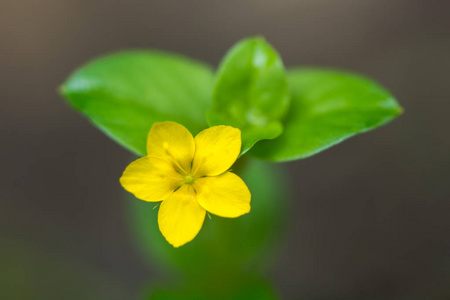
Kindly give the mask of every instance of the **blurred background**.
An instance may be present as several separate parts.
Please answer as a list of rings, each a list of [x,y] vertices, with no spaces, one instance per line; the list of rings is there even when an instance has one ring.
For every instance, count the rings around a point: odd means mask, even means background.
[[[57,93],[57,88],[75,68],[100,55],[127,48],[156,48],[181,53],[216,66],[226,51],[241,38],[257,34],[263,35],[281,54],[287,67],[306,65],[335,67],[362,73],[377,80],[394,94],[405,109],[405,114],[385,127],[356,137],[309,159],[285,164],[293,188],[288,231],[270,274],[283,299],[450,299],[450,138],[450,85],[448,81],[450,66],[450,1],[405,0],[201,1],[160,1],[0,0],[0,162],[0,299],[135,299],[142,291],[142,287],[158,277],[158,269],[146,264],[132,239],[125,214],[125,200],[118,179],[130,159],[130,154],[90,125],[85,118],[69,108]]]

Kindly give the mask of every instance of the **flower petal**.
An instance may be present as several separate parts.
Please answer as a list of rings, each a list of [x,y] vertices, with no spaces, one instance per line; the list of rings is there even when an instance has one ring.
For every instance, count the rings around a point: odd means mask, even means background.
[[[153,157],[143,157],[131,163],[126,169],[119,181],[126,190],[132,193],[138,198],[146,201],[155,202],[163,200],[169,197],[173,193],[175,189],[181,186],[184,177],[175,171],[170,162],[161,158]]]
[[[239,155],[241,147],[241,131],[234,127],[220,125],[222,126],[215,126],[204,130],[195,137],[195,147],[196,149],[194,157],[192,170],[196,177],[209,176],[213,176],[218,175],[228,170],[236,160]]]
[[[251,196],[250,192],[244,181],[240,177],[235,174],[230,172],[227,172],[221,175],[213,177],[206,177],[200,178],[195,181],[194,187],[197,193],[197,199],[200,205],[209,212],[219,216],[232,218],[240,216],[249,212]]]
[[[147,146],[147,155],[150,156],[162,157],[173,162],[175,167],[179,172],[190,173],[191,164],[195,150],[195,143],[192,134],[183,125],[173,122],[159,122],[154,123],[148,135]]]
[[[169,243],[175,247],[181,246],[194,239],[199,232],[203,224],[205,218],[206,212],[197,202],[195,192],[192,186],[186,184],[182,186],[167,199],[162,202],[158,214],[158,222],[160,231]]]

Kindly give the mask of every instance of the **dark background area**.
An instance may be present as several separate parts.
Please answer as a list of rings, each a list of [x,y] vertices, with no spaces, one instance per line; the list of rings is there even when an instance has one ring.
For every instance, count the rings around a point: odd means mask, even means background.
[[[349,0],[257,1],[112,1],[0,0],[0,167],[0,293],[6,293],[4,299],[135,299],[143,285],[156,277],[156,270],[148,267],[134,245],[127,225],[123,192],[118,180],[130,158],[129,153],[95,129],[81,116],[69,108],[57,93],[57,88],[76,67],[97,56],[125,48],[155,48],[177,52],[217,65],[228,48],[243,37],[261,33],[280,52],[287,67],[306,65],[336,67],[362,73],[379,81],[394,94],[405,109],[405,114],[383,128],[358,136],[309,159],[285,164],[293,186],[291,217],[285,241],[271,275],[284,298],[291,299],[450,299],[450,138],[450,83],[450,1]]]

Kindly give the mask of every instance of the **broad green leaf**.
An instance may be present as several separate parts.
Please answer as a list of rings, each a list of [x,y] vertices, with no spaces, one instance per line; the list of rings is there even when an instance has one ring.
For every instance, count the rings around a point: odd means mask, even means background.
[[[113,139],[133,152],[141,156],[146,154],[146,141],[149,130],[154,122],[163,121],[175,121],[184,125],[194,134],[207,127],[205,113],[210,106],[213,86],[213,72],[208,66],[190,59],[175,55],[156,51],[133,51],[119,53],[101,58],[90,63],[75,72],[62,87],[62,93],[72,105],[76,109],[83,113],[101,130]]]
[[[284,133],[274,140],[259,142],[249,154],[260,159],[282,162],[309,157],[330,147],[356,134],[368,131],[384,124],[395,118],[401,113],[402,109],[391,94],[375,82],[351,73],[328,70],[314,69],[295,69],[289,73],[289,82],[291,98],[291,107],[284,123]]]
[[[152,262],[164,265],[166,270],[179,270],[188,275],[191,280],[197,280],[206,284],[211,281],[217,282],[227,280],[235,277],[245,269],[256,270],[266,267],[270,260],[267,256],[279,240],[286,209],[287,195],[286,179],[276,166],[256,160],[249,160],[244,166],[241,172],[234,166],[234,171],[241,176],[248,186],[252,194],[251,207],[251,212],[238,218],[221,218],[211,214],[211,218],[207,217],[200,232],[194,240],[179,248],[175,248],[168,244],[158,229],[157,218],[158,208],[154,208],[156,204],[139,200],[130,195],[127,200],[130,210],[129,219],[134,230],[136,242],[146,257]]]
[[[208,112],[207,117],[210,126],[223,124],[238,127],[242,132],[242,153],[246,152],[258,141],[264,139],[272,139],[280,135],[283,130],[280,120],[284,117],[289,105],[289,99],[286,75],[282,61],[277,52],[262,38],[249,38],[240,42],[229,51],[222,62],[217,74],[216,85],[214,90],[212,110]]]

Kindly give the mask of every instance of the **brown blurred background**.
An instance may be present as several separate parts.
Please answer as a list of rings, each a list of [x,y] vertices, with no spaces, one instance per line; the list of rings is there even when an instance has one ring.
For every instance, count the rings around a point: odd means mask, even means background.
[[[57,94],[57,88],[74,69],[94,57],[125,48],[156,48],[178,52],[217,65],[226,50],[240,38],[257,34],[265,36],[281,53],[287,66],[310,65],[337,67],[363,73],[379,81],[395,94],[406,111],[404,115],[381,129],[359,136],[309,159],[286,164],[294,189],[292,216],[286,241],[271,275],[284,299],[450,299],[450,156],[450,97],[450,1],[393,0],[213,1],[160,1],[0,0],[0,162],[0,299],[136,299],[143,285],[154,278],[157,271],[147,266],[132,241],[126,222],[124,198],[117,180],[130,158],[128,153],[91,126],[83,117],[71,110]]]

